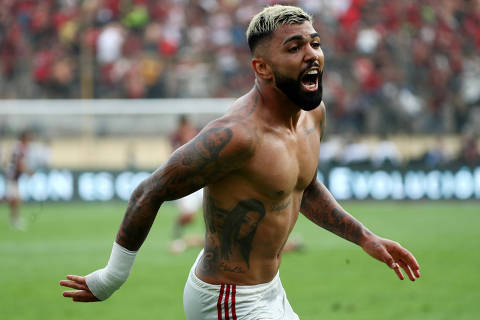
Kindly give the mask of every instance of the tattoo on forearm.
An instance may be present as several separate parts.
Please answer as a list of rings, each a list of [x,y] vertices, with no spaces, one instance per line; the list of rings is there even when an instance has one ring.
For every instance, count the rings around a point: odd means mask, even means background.
[[[149,231],[158,210],[160,204],[149,202],[141,188],[137,188],[133,193],[128,205],[122,222],[116,237],[116,242],[130,250],[138,250],[145,239]]]
[[[376,248],[380,248],[382,246],[376,241],[370,241],[369,243]]]
[[[325,227],[329,230],[341,236],[350,240],[355,243],[359,243],[362,235],[362,230],[359,225],[359,224],[352,220],[351,216],[350,216],[341,210],[334,207],[328,214],[324,216],[323,222]]]
[[[321,188],[319,184],[315,183],[306,190],[302,199],[301,212],[308,218],[318,225],[340,236],[357,244],[359,244],[363,235],[370,233],[363,225],[343,210],[328,192],[326,189]]]

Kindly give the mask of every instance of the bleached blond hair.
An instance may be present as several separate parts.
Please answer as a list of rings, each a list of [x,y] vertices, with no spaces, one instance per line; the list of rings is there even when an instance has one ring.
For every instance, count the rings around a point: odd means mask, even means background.
[[[279,26],[283,25],[300,24],[306,21],[312,22],[312,16],[307,13],[298,7],[281,5],[275,5],[266,7],[252,18],[246,32],[247,40],[252,55],[255,51],[255,49],[262,40],[270,38]]]

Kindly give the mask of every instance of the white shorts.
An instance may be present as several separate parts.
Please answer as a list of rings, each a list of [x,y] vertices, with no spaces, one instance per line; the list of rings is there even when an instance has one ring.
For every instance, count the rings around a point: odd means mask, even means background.
[[[204,250],[202,250],[190,271],[184,290],[184,309],[187,320],[299,320],[288,301],[278,273],[272,281],[263,284],[248,286],[238,286],[234,284],[227,284],[215,285],[209,284],[199,279],[195,274],[195,268]]]
[[[189,195],[175,201],[181,213],[195,213],[200,207],[201,209],[203,198],[203,189],[201,189]]]
[[[13,200],[20,199],[20,194],[18,184],[18,182],[14,180],[7,180],[6,183],[5,195],[5,199],[9,200]]]

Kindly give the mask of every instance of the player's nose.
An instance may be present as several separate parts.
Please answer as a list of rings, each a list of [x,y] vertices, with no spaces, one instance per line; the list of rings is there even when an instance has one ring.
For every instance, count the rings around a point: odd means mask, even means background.
[[[305,61],[309,63],[316,62],[319,64],[321,69],[323,69],[324,61],[324,56],[323,51],[319,48],[314,48],[311,46],[307,46],[306,52],[305,55]]]

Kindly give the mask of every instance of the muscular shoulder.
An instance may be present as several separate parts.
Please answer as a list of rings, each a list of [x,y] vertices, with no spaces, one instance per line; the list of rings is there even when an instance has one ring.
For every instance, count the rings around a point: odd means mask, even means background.
[[[257,141],[255,131],[255,127],[250,123],[244,119],[235,115],[229,114],[209,123],[199,134],[195,140],[199,149],[206,149],[206,151],[214,150],[218,151],[218,155],[223,161],[228,162],[233,166],[238,165],[252,156],[255,152]]]

